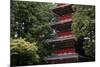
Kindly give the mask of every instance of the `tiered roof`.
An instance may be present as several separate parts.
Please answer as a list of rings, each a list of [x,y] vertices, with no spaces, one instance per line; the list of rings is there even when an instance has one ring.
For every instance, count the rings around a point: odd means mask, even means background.
[[[72,4],[62,4],[64,5],[59,5],[51,9],[52,12],[59,16],[61,16],[65,14],[73,13],[73,11],[71,7],[72,7]]]
[[[54,55],[47,57],[45,57],[46,62],[47,61],[50,61],[52,64],[52,62],[56,63],[63,62],[69,62],[78,61],[78,53],[76,51],[75,46],[77,39],[75,35],[71,32],[71,27],[72,19],[73,11],[71,7],[72,7],[72,4],[56,4],[58,5],[50,10],[55,14],[56,14],[57,18],[53,18],[53,19],[49,25],[52,26],[50,27],[54,29],[57,35],[57,36],[51,38],[46,40],[46,42],[54,48],[54,51],[51,53]]]

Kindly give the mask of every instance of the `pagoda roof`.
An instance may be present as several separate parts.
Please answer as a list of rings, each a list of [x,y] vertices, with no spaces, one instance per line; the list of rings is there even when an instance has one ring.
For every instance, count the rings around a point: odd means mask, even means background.
[[[72,18],[68,19],[66,19],[61,21],[57,21],[49,23],[49,25],[52,25],[50,26],[60,24],[68,23],[72,22]]]
[[[61,41],[73,39],[76,40],[76,39],[75,35],[67,35],[69,36],[65,35],[67,36],[57,36],[53,38],[47,39],[46,42],[52,42]]]
[[[61,56],[57,55],[58,56],[53,56],[45,57],[45,60],[55,60],[60,59],[73,58],[78,58],[78,54],[76,53],[72,54],[62,55]]]
[[[71,7],[72,7],[72,4],[64,4],[59,6],[56,6],[50,9],[51,12],[53,12],[56,15],[58,16],[64,15],[62,14],[63,12],[67,14],[67,13],[73,13],[73,11]],[[66,12],[65,12],[66,11]]]
[[[66,7],[64,6],[69,7],[73,5],[71,4],[60,4],[62,5],[58,5],[53,9],[64,7]]]

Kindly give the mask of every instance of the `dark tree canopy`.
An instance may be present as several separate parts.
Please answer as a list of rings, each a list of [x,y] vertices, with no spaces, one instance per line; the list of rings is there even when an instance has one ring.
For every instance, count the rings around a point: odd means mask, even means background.
[[[19,43],[14,44],[18,47],[17,45],[20,43],[20,40],[18,40],[21,36],[22,40],[25,38],[26,44],[28,40],[29,43],[33,43],[35,42],[38,44],[34,45],[38,48],[36,56],[37,55],[41,58],[39,58],[39,62],[38,63],[36,62],[37,64],[40,63],[40,64],[45,62],[44,61],[43,59],[45,55],[46,57],[49,53],[50,55],[50,50],[51,50],[49,46],[47,46],[47,45],[44,41],[50,34],[51,32],[52,34],[52,31],[48,24],[53,16],[50,12],[49,9],[54,5],[51,3],[45,3],[33,2],[17,1],[12,1],[11,4],[11,40],[12,38],[11,42],[12,46],[17,38],[18,41]],[[37,61],[38,59],[35,59],[34,58],[34,62],[35,64],[35,60]],[[10,57],[13,59],[15,58],[13,56]],[[33,63],[33,61],[29,63],[33,64],[31,63]],[[24,61],[22,60],[24,59],[20,60],[20,61]],[[11,51],[11,54],[12,55],[13,51],[12,53]],[[24,63],[28,64],[27,62]],[[15,47],[14,51],[16,49]],[[25,58],[24,55],[23,58]],[[18,59],[16,58],[14,59]],[[15,61],[13,60],[11,60],[13,61]],[[22,51],[23,53],[23,50]],[[26,54],[27,56],[27,53]],[[35,56],[35,53],[34,54]]]
[[[21,37],[25,38],[23,37],[29,38],[27,39],[34,37],[32,38],[36,38],[38,39],[43,36],[44,36],[49,33],[51,32],[47,30],[51,30],[50,29],[48,25],[48,24],[53,16],[49,11],[49,9],[52,5],[53,7],[53,5],[49,3],[45,3],[31,2],[26,2],[12,1],[11,6],[12,4],[11,9],[11,36],[14,37]]]
[[[95,6],[83,5],[85,6],[81,5],[74,5],[73,8],[74,12],[73,21],[72,27],[72,31],[76,34],[77,38],[81,38],[81,36],[84,40],[83,45],[83,47],[87,56],[92,57],[96,56],[95,55]]]

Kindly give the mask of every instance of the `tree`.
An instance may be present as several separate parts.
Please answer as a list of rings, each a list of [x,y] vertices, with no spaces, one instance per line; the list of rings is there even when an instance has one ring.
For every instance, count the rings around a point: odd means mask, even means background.
[[[15,66],[15,65],[19,66],[17,65],[27,65],[38,64],[39,62],[39,56],[37,52],[38,51],[38,47],[36,46],[37,42],[30,43],[30,42],[25,41],[25,39],[19,38],[17,39],[11,39],[11,65]]]
[[[41,3],[35,2],[36,3],[32,2],[26,2],[12,1],[11,12],[11,35],[13,38],[16,34],[18,38],[19,37],[28,38],[28,40],[31,40],[33,36],[33,38],[41,39],[41,36],[45,36],[46,34],[50,33],[50,29],[48,25],[48,23],[53,16],[49,11],[49,8],[54,5],[47,3],[49,4],[45,3]]]
[[[83,5],[85,6],[81,5],[75,5],[74,4],[73,9],[75,12],[74,13],[72,26],[72,30],[76,35],[78,38],[83,37],[84,41],[83,43],[83,47],[81,48],[84,48],[86,56],[93,57],[94,59],[95,53],[95,6]]]
[[[37,42],[36,47],[37,45],[38,49],[37,52],[40,58],[39,61],[39,63],[44,63],[44,57],[50,54],[50,50],[49,52],[50,49],[48,45],[46,44],[44,40],[50,35],[51,32],[52,34],[52,31],[48,24],[53,16],[49,11],[49,8],[53,6],[53,4],[49,3],[45,3],[33,2],[17,1],[12,1],[11,4],[11,36],[12,40],[18,39],[21,37],[23,40],[25,37],[25,41],[30,42],[30,43]],[[13,55],[10,57],[13,58]],[[12,43],[14,41],[11,41],[11,42]]]

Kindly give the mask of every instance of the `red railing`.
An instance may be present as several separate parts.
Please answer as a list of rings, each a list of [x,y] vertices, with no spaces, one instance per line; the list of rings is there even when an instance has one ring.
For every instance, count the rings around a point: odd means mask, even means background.
[[[59,36],[71,35],[74,33],[70,32],[59,32],[58,35]]]
[[[67,14],[69,15],[65,15],[58,17],[59,21],[70,19],[72,19],[72,14]]]
[[[75,48],[68,48],[66,49],[56,50],[52,53],[56,54],[60,54],[69,53],[76,53]]]

